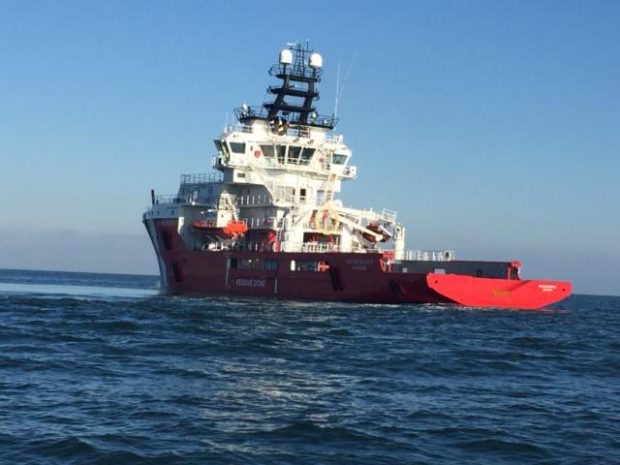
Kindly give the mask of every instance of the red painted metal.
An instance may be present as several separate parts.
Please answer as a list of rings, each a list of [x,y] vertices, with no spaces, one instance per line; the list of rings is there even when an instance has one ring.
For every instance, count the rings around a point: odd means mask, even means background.
[[[569,282],[534,280],[519,280],[481,278],[470,276],[451,274],[439,274],[429,273],[426,277],[426,284],[437,293],[461,305],[476,307],[492,307],[522,309],[539,309],[559,301],[569,296],[572,290],[572,286]]]
[[[566,298],[571,293],[571,283],[563,282],[513,279],[485,278],[461,274],[422,273],[393,271],[392,255],[388,253],[307,253],[279,252],[275,249],[262,251],[206,251],[189,249],[177,231],[176,220],[155,220],[152,239],[160,257],[162,281],[168,294],[203,296],[223,296],[230,295],[320,301],[334,301],[395,304],[410,303],[450,303],[473,307],[532,309],[542,308]],[[272,262],[275,266],[270,269],[252,269],[240,267],[242,262],[250,259],[255,263]],[[302,269],[292,265],[315,262],[317,267],[312,270]],[[508,269],[506,277],[510,277],[510,267],[520,265],[520,262],[507,262]],[[231,265],[231,259],[236,260],[236,268]],[[451,263],[470,263],[455,261]]]

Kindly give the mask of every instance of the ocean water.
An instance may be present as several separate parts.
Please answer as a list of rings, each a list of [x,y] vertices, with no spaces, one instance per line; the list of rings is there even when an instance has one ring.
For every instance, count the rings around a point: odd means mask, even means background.
[[[620,297],[574,296],[544,312],[499,311],[430,305],[383,306],[222,298],[189,299],[158,296],[156,277],[43,272],[0,270],[0,464],[13,464],[609,464],[620,463]]]

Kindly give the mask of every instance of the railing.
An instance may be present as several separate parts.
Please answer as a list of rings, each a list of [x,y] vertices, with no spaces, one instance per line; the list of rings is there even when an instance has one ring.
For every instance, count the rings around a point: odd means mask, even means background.
[[[355,166],[347,166],[343,171],[343,172],[342,176],[346,178],[355,178],[357,173],[357,167]]]
[[[304,222],[303,227],[305,231],[317,232],[327,234],[337,234],[341,232],[344,228],[343,224],[339,221],[334,225],[329,219],[325,224],[320,221],[310,222]]]
[[[157,195],[154,200],[154,204],[174,204],[187,203],[188,199],[184,197],[180,197],[176,195]]]
[[[291,64],[276,64],[271,67],[269,71],[269,74],[276,77],[285,76],[290,76],[294,78],[302,78],[316,80],[320,79],[322,72],[322,68],[313,68],[309,66],[302,65],[298,62]]]
[[[309,129],[313,125],[305,126],[294,125],[287,128],[285,132],[279,135],[285,135],[310,139],[311,133]],[[239,123],[235,123],[226,126],[223,131],[227,134],[235,132],[239,132],[251,134],[254,132],[252,124]],[[333,135],[335,136],[328,137],[329,141],[334,143],[342,141],[342,136],[338,135]],[[265,116],[257,119],[266,119],[266,116]]]
[[[253,133],[253,127],[251,124],[239,123],[235,123],[231,124],[227,124],[224,129],[224,132],[227,134],[234,132]]]
[[[267,242],[245,241],[233,243],[227,242],[218,242],[202,243],[198,241],[194,241],[189,246],[195,250],[222,251],[226,250],[260,252],[285,252],[318,253],[341,252],[342,250],[338,245],[326,243],[302,243],[284,242],[279,244],[274,242]]]
[[[315,253],[338,252],[340,252],[340,246],[334,244],[328,243],[303,243],[302,242],[300,252]]]
[[[296,160],[288,159],[286,163],[285,163],[273,158],[269,158],[265,157],[262,161],[261,165],[258,166],[264,165],[263,168],[288,170],[287,171],[293,170],[303,172],[317,173],[317,167],[311,163],[311,160]],[[323,161],[325,162],[319,162],[320,170],[323,174],[329,174],[330,170],[330,163]],[[257,164],[250,165],[255,169]]]
[[[217,183],[222,182],[223,178],[223,174],[216,172],[209,173],[183,174],[182,173],[180,184],[204,184]]]
[[[249,228],[254,229],[275,229],[277,226],[277,222],[278,222],[276,217],[270,217],[258,218],[241,218],[240,220],[245,222]]]
[[[295,116],[289,119],[288,123],[292,125],[298,125],[297,130],[301,131],[300,136],[303,136],[303,132],[308,132],[308,127],[320,127],[330,129],[334,128],[338,122],[338,118],[332,115],[316,115],[316,117],[308,117],[308,121],[304,123],[300,123],[300,116],[294,112],[292,112]],[[251,132],[251,126],[246,123],[255,119],[268,120],[268,112],[263,106],[249,106],[245,105],[234,110],[235,115],[241,124],[249,128],[249,131],[241,130],[244,132]]]
[[[338,144],[342,143],[344,138],[342,134],[331,133],[327,133],[329,134],[325,137],[325,142],[328,143],[334,144]]]
[[[383,209],[381,214],[381,218],[385,221],[390,222],[395,222],[397,217],[397,212],[392,210],[384,209]]]
[[[268,187],[270,191],[274,193],[274,203],[295,203],[295,197],[290,190],[289,192],[285,186],[277,185],[273,181]]]
[[[235,205],[240,207],[247,206],[268,206],[273,204],[273,200],[272,196],[268,194],[264,194],[252,195],[247,194],[237,196],[235,200]]]
[[[414,261],[450,261],[455,259],[455,251],[449,250],[429,251],[413,250],[405,251],[404,258],[405,260]]]

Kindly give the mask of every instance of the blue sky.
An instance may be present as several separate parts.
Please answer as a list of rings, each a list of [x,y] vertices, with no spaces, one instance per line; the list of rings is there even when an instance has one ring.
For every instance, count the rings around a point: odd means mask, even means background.
[[[454,248],[462,259],[522,259],[525,277],[574,280],[576,292],[620,295],[616,277],[620,254],[620,47],[620,3],[615,1],[505,1],[317,2],[291,7],[291,2],[125,1],[4,1],[0,3],[0,192],[3,208],[0,217],[0,267],[155,273],[157,265],[139,218],[149,202],[149,189],[174,194],[181,173],[209,171],[213,142],[236,105],[262,103],[270,79],[266,72],[288,40],[307,40],[324,56],[325,70],[319,109],[325,114],[333,110],[338,63],[342,74],[353,64],[340,101],[338,130],[353,150],[359,180],[344,184],[343,201],[351,206],[395,209],[408,228],[408,248]]]

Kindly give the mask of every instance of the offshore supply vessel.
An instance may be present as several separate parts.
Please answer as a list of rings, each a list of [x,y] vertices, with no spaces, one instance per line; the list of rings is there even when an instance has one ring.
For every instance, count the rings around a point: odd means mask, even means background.
[[[322,76],[323,58],[304,44],[291,44],[279,53],[279,61],[268,72],[277,82],[267,89],[272,98],[259,107],[243,105],[235,110],[236,123],[227,127],[215,141],[217,153],[212,159],[212,173],[182,175],[178,194],[170,196],[157,196],[151,191],[151,205],[142,217],[157,255],[162,288],[167,294],[274,297],[286,299],[327,300],[375,303],[453,303],[467,306],[534,309],[549,305],[569,296],[572,286],[566,282],[521,279],[519,261],[473,261],[457,260],[452,250],[418,251],[405,249],[405,227],[398,223],[396,212],[389,210],[355,209],[344,205],[337,197],[343,181],[355,179],[358,171],[350,162],[352,153],[340,134],[333,132],[338,118],[318,114],[315,105],[319,97],[318,84]]]

